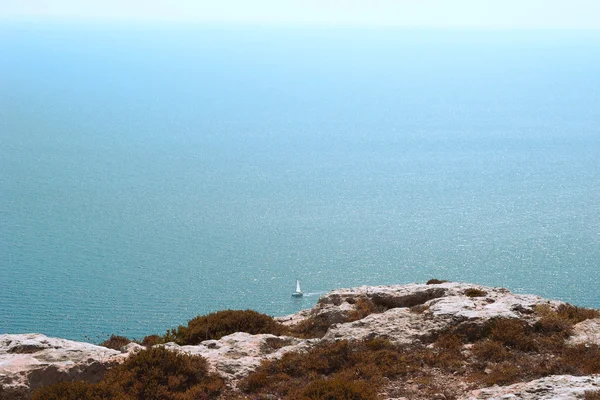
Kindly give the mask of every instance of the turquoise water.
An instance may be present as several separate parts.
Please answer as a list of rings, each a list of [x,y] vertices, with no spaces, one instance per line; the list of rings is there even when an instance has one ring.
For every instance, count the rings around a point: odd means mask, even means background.
[[[600,35],[582,32],[403,31],[300,28],[94,26],[13,24],[0,27],[0,328],[0,333],[37,332],[69,338],[100,340],[113,333],[136,337],[165,331],[197,315],[224,308],[251,308],[276,316],[312,306],[321,292],[340,287],[424,281],[433,277],[499,286],[600,308]],[[291,299],[297,276],[308,296]]]

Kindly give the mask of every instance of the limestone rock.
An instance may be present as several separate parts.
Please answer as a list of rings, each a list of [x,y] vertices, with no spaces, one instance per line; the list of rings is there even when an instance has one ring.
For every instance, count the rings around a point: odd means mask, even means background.
[[[582,376],[557,375],[546,377],[532,381],[523,383],[519,383],[504,387],[496,386],[489,388],[476,390],[467,395],[460,398],[460,400],[480,400],[484,399],[489,400],[511,399],[530,400],[544,400],[548,399],[559,400],[570,400],[581,399],[586,391],[595,391],[600,390],[600,376]]]
[[[600,318],[597,318],[586,320],[577,324],[573,328],[573,333],[569,340],[569,344],[577,344],[584,343],[595,344],[600,345]]]
[[[0,387],[3,400],[22,399],[28,398],[30,392],[38,387],[65,380],[85,380],[91,382],[96,382],[102,379],[106,370],[122,360],[126,356],[117,351],[91,344],[50,337],[40,334],[2,334],[0,338]]]
[[[146,348],[146,347],[134,342],[131,342],[123,347],[119,350],[123,353],[134,354]]]
[[[365,298],[371,300],[375,306],[389,308],[386,312],[372,314],[360,320],[333,325],[325,336],[325,340],[338,340],[345,339],[354,340],[380,336],[397,343],[410,343],[416,340],[425,341],[434,334],[461,324],[482,324],[489,319],[497,317],[524,319],[532,324],[535,320],[534,309],[536,305],[547,304],[554,308],[562,303],[557,301],[549,301],[538,296],[514,294],[503,288],[493,288],[463,283],[444,283],[435,285],[415,284],[369,287],[365,286],[352,289],[341,289],[333,291],[321,298],[316,306],[308,313],[304,312],[287,318],[295,324],[299,323],[302,319],[321,315],[347,315],[352,310],[351,305],[357,303],[358,299]],[[468,296],[470,290],[479,296],[472,297]],[[335,309],[342,310],[336,314]]]
[[[399,344],[429,344],[437,335],[450,329],[472,329],[495,317],[517,318],[533,325],[540,316],[534,309],[540,304],[555,309],[563,303],[544,299],[538,296],[514,294],[504,288],[494,288],[465,283],[443,283],[433,285],[415,284],[352,288],[335,290],[323,296],[314,307],[289,316],[276,318],[290,327],[315,317],[331,325],[323,339],[301,339],[286,336],[254,335],[238,332],[216,340],[207,340],[195,346],[180,346],[174,343],[161,345],[173,350],[205,357],[211,367],[227,380],[234,391],[239,381],[253,371],[265,360],[277,359],[291,351],[307,351],[321,341],[356,340],[382,337]],[[48,337],[38,334],[0,335],[0,400],[27,400],[32,389],[63,380],[99,381],[107,370],[144,347],[132,342],[118,351],[90,344]],[[480,389],[465,394],[470,386],[462,385],[459,374],[451,382],[455,394],[463,395],[462,400],[518,398],[528,400],[581,398],[586,390],[600,390],[600,376],[553,376],[509,386]],[[600,318],[583,321],[574,327],[570,343],[600,343]],[[355,321],[368,309],[375,312]],[[442,392],[430,395],[442,399]]]
[[[258,367],[263,360],[279,358],[288,351],[300,351],[308,349],[319,340],[301,339],[284,336],[280,337],[268,334],[251,335],[247,333],[239,332],[224,337],[218,340],[210,340],[204,341],[198,345],[192,345],[180,346],[174,343],[168,343],[163,346],[171,349],[205,357],[211,366],[226,379],[233,381],[244,377]]]

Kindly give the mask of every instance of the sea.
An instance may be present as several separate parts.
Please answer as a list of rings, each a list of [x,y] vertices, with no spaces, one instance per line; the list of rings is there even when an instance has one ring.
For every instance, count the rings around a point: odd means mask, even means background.
[[[198,315],[225,309],[252,309],[278,317],[313,306],[322,294],[336,288],[421,282],[434,278],[504,287],[518,293],[531,293],[588,307],[600,308],[600,31],[431,30],[354,27],[45,22],[32,20],[0,23],[0,333],[37,333],[98,343],[112,334],[138,338],[173,328]],[[298,278],[306,296],[291,298]]]

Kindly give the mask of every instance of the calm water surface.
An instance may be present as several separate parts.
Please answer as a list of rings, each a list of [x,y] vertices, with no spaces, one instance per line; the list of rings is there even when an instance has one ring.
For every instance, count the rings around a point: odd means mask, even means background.
[[[424,281],[432,277],[500,286],[600,308],[600,36],[592,33],[417,31],[267,28],[70,26],[23,24],[0,27],[0,333],[40,332],[65,338],[103,340],[110,332],[136,337],[162,332],[195,316],[220,309],[252,309],[280,316],[313,305],[323,291],[341,287]],[[289,297],[298,276],[308,296],[298,300]]]

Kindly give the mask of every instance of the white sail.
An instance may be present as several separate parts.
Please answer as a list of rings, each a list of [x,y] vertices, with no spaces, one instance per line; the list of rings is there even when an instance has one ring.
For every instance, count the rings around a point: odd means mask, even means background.
[[[296,280],[296,291],[292,293],[292,297],[303,297],[303,292],[301,290],[299,280]]]

